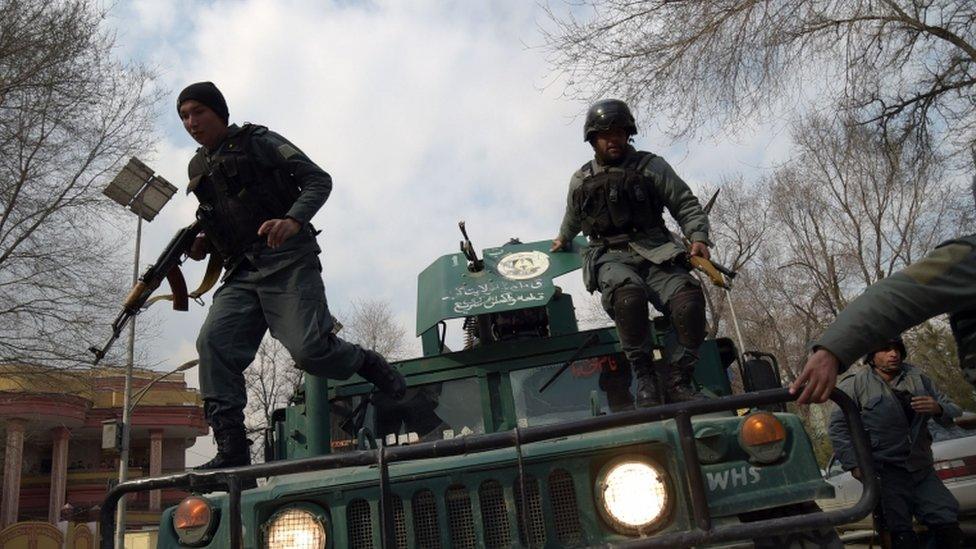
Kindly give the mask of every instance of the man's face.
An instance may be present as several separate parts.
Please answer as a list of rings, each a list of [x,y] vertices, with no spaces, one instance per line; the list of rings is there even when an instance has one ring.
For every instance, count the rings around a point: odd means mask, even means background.
[[[902,362],[901,352],[897,346],[892,345],[884,349],[875,352],[872,358],[872,362],[876,367],[888,372],[895,372],[900,369]]]
[[[196,100],[183,101],[179,108],[179,114],[186,130],[196,142],[208,149],[213,149],[222,141],[227,132],[227,124],[210,108]]]
[[[590,143],[594,150],[598,159],[603,163],[612,164],[621,161],[626,153],[629,136],[627,130],[623,128],[609,128],[611,129],[596,132],[591,139]]]

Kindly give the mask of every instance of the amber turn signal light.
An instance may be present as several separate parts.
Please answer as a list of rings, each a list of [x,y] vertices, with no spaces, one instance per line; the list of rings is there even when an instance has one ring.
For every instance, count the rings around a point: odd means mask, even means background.
[[[209,525],[211,517],[211,510],[209,505],[204,499],[197,497],[188,497],[179,504],[174,514],[173,523],[175,528],[182,530],[203,527]]]
[[[741,428],[741,440],[744,445],[751,446],[757,446],[781,441],[786,439],[786,433],[785,428],[781,422],[772,414],[767,412],[758,412],[750,415],[744,422]]]
[[[741,425],[738,438],[741,447],[747,452],[754,462],[765,464],[773,463],[782,456],[786,441],[786,427],[770,412],[755,412],[747,416]]]

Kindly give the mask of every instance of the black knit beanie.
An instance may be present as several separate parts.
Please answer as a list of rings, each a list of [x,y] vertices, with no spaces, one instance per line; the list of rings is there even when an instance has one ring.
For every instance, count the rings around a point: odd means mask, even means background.
[[[229,111],[225,100],[222,94],[216,86],[211,82],[199,82],[190,85],[183,89],[178,97],[177,106],[178,113],[181,104],[185,101],[190,100],[195,100],[212,109],[226,124],[229,119]]]

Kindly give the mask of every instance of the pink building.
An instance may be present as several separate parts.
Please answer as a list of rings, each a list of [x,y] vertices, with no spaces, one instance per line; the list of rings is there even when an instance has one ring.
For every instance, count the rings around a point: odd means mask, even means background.
[[[0,507],[0,530],[19,521],[46,521],[57,524],[67,504],[73,521],[97,520],[97,511],[110,485],[118,479],[118,453],[102,449],[102,420],[121,419],[125,370],[105,368],[52,372],[29,366],[0,365],[0,439],[6,443],[0,447],[0,460],[3,464]],[[182,373],[175,373],[156,383],[137,401],[132,413],[129,479],[185,471],[185,450],[208,431],[199,394],[196,390],[187,388]],[[127,527],[134,528],[157,524],[161,509],[177,502],[186,495],[175,489],[127,496]],[[133,382],[133,396],[162,373],[148,370],[136,370]]]

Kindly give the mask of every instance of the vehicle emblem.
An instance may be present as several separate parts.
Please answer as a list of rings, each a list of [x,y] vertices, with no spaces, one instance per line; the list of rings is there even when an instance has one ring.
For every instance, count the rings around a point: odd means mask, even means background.
[[[523,280],[537,277],[544,273],[550,265],[548,256],[544,253],[537,251],[525,251],[512,253],[503,257],[498,261],[497,268],[498,273],[510,280]]]

